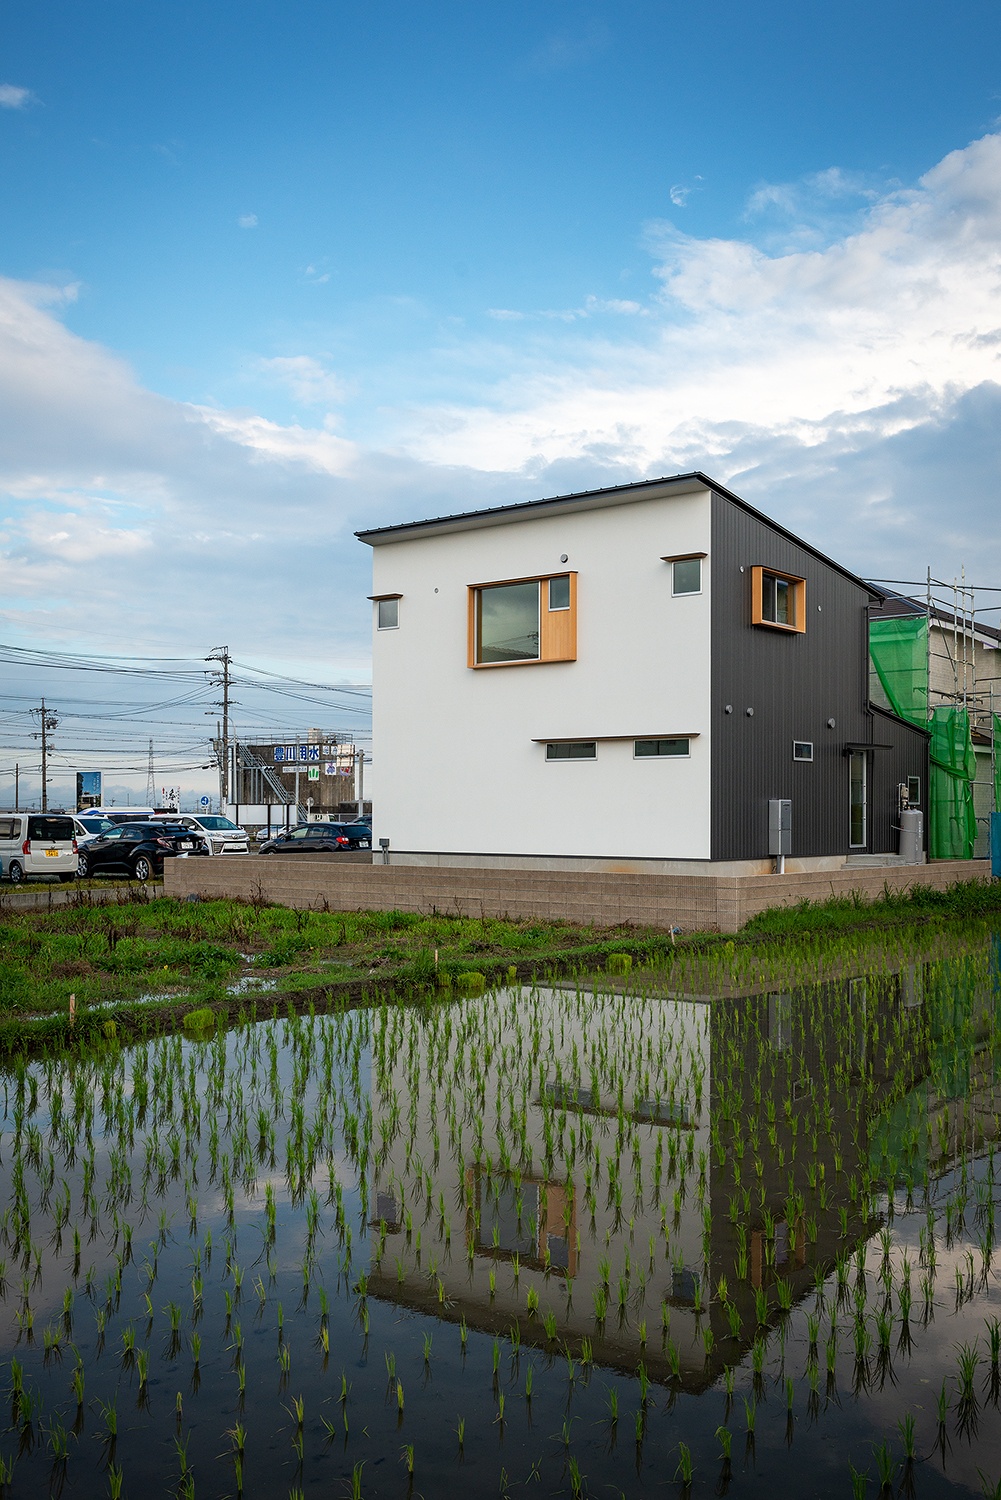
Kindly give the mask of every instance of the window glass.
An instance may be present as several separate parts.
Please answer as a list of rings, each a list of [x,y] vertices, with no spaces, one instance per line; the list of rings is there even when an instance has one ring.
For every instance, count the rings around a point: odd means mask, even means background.
[[[478,663],[538,660],[540,652],[539,581],[485,588],[477,591]]]
[[[686,738],[671,738],[652,740],[637,740],[634,744],[634,753],[637,758],[656,757],[687,757],[690,753],[690,741]]]
[[[73,821],[70,817],[35,816],[28,819],[28,840],[70,842],[76,836]]]
[[[812,742],[799,742],[793,741],[793,757],[794,761],[812,762],[814,757]]]
[[[311,836],[312,830],[304,827],[293,830],[289,835],[290,839],[298,840],[305,839]]]
[[[236,831],[236,825],[226,817],[213,815],[200,817],[198,821],[204,829],[212,831]],[[194,826],[192,820],[173,820],[178,821],[189,827]]]
[[[377,602],[377,622],[379,630],[399,628],[399,599],[382,599]]]
[[[762,617],[773,623],[787,625],[794,624],[792,600],[792,586],[788,580],[766,572],[762,576]]]
[[[14,819],[0,819],[0,838],[9,838],[14,836]]]
[[[546,760],[588,760],[596,758],[596,742],[576,742],[554,743],[547,744],[546,751]]]
[[[570,579],[568,574],[549,579],[548,607],[550,611],[570,609]]]
[[[701,592],[701,580],[702,560],[698,558],[677,559],[673,564],[673,591],[674,595],[692,594]]]
[[[920,778],[912,776],[907,778],[907,782],[908,802],[910,807],[916,807],[920,805],[921,796],[920,785]]]

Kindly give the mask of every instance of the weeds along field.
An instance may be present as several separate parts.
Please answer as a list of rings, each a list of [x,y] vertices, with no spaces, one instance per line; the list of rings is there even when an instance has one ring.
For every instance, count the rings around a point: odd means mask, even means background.
[[[989,920],[944,921],[865,932],[829,931],[785,939],[615,951],[603,969],[464,995],[410,986],[361,1003],[261,1003],[262,1019],[221,1026],[211,1003],[190,1014],[186,1033],[126,1041],[105,1023],[48,1055],[10,1057],[0,1078],[0,1385],[10,1418],[0,1438],[0,1482],[9,1496],[365,1496],[844,1495],[1001,1493],[1001,1331],[997,1253],[1001,944]],[[257,954],[296,934],[295,914],[221,909],[166,912],[157,940]],[[24,985],[54,982],[51,963],[76,964],[148,942],[156,901],[109,948],[97,914],[71,909],[34,929],[77,944],[19,955]],[[352,944],[390,947],[385,928],[334,915]],[[180,946],[163,961],[191,994],[189,950]],[[517,954],[518,924],[499,924],[488,940]],[[411,938],[426,947],[448,929],[431,924]],[[148,969],[101,970],[117,982]]]

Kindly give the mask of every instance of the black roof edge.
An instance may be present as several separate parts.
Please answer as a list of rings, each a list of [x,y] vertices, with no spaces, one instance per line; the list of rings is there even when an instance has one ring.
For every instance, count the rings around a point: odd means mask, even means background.
[[[870,713],[878,714],[923,736],[929,740],[932,733],[928,729],[901,717],[891,710],[871,701],[867,702],[867,708]]]
[[[538,506],[591,498],[605,494],[612,494],[686,481],[696,481],[710,491],[718,494],[845,577],[874,599],[882,602],[886,597],[884,593],[795,534],[701,471],[692,471],[684,473],[554,496],[393,525],[356,531],[355,536],[360,541],[394,532],[418,531],[426,527],[483,516],[510,514],[530,510]]]

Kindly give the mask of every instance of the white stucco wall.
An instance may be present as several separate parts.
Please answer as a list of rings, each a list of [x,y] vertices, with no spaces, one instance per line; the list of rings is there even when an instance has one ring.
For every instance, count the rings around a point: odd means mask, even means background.
[[[440,534],[416,536],[375,546],[373,593],[401,593],[398,630],[374,629],[374,759],[378,776],[374,833],[400,851],[706,859],[710,858],[710,618],[711,556],[704,559],[701,595],[672,598],[672,571],[662,556],[710,549],[710,493],[702,490]],[[564,567],[579,574],[577,661],[475,670],[467,667],[467,585],[558,572]],[[590,739],[612,734],[645,738],[692,734],[691,758],[634,760],[632,740],[600,743],[594,762],[546,762],[545,737]],[[434,800],[416,791],[430,782],[443,788]]]

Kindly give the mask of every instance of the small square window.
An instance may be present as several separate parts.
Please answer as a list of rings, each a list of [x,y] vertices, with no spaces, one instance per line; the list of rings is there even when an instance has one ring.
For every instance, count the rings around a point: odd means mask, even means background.
[[[697,557],[679,559],[673,562],[672,567],[673,576],[672,591],[675,596],[701,593],[702,560]]]
[[[377,601],[377,625],[379,630],[396,629],[399,625],[399,598],[384,598]]]
[[[548,761],[589,760],[596,760],[596,741],[588,742],[568,742],[548,743],[546,747],[546,757]]]
[[[806,584],[804,579],[755,566],[752,570],[752,624],[795,633],[803,633],[806,629]]]
[[[570,610],[570,575],[562,575],[548,579],[548,610],[553,611]]]
[[[801,762],[812,762],[814,758],[814,747],[812,742],[793,741],[793,760]]]
[[[652,740],[638,740],[634,742],[634,758],[663,757],[688,757],[690,753],[690,742],[688,738],[671,738]]]

